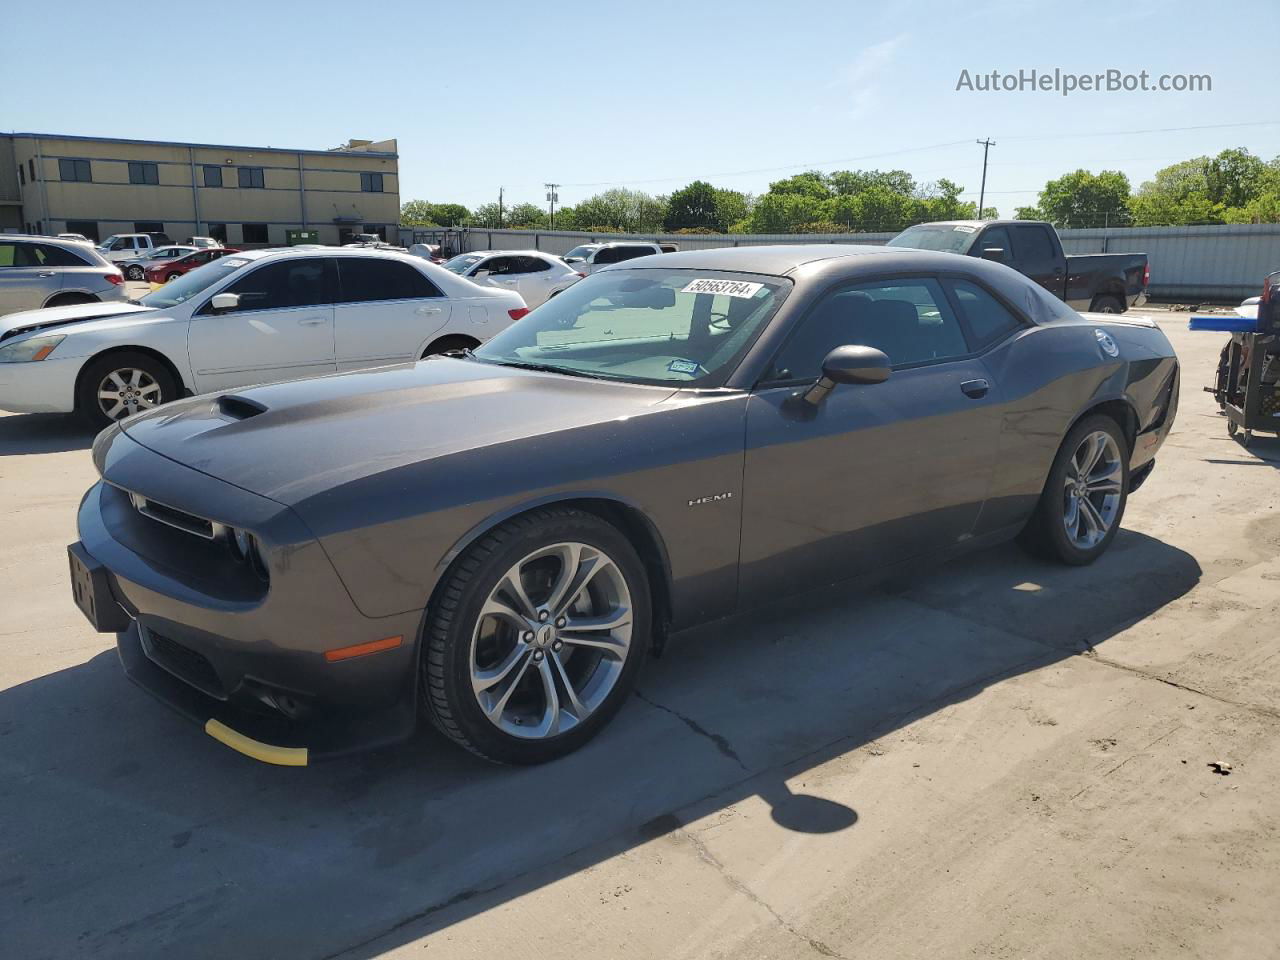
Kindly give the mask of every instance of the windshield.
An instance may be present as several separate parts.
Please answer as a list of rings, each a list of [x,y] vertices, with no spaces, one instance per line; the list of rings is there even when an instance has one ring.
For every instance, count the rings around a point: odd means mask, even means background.
[[[104,250],[109,249],[114,242],[118,239],[118,235],[112,235],[97,245],[95,249]]]
[[[910,227],[897,236],[888,241],[886,245],[956,253],[965,252],[977,231],[976,226],[965,224],[922,224]]]
[[[596,248],[592,246],[583,245],[574,248],[564,255],[563,259],[567,262],[574,261],[582,261],[588,258]]]
[[[782,278],[702,270],[616,269],[598,273],[563,291],[473,352],[478,359],[491,362],[544,367],[567,373],[649,384],[688,386],[720,386],[739,359],[785,298],[791,284]]]
[[[482,257],[474,254],[464,254],[454,257],[441,265],[446,269],[460,275],[466,272],[466,270],[482,259]]]
[[[194,269],[167,283],[155,291],[141,298],[138,302],[146,306],[161,309],[171,307],[184,302],[199,294],[207,288],[217,283],[251,261],[241,257],[227,257]]]

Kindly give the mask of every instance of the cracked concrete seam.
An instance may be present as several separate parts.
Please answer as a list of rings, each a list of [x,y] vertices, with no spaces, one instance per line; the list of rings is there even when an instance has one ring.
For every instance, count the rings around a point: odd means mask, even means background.
[[[723,863],[715,857],[699,837],[683,827],[675,832],[688,841],[693,848],[698,859],[716,871],[729,886],[766,911],[783,930],[805,943],[819,955],[837,960],[851,960],[834,951],[825,943],[800,931],[742,881],[727,870]]]
[[[685,724],[692,732],[709,740],[713,743],[721,754],[734,761],[744,772],[752,773],[724,736],[707,730],[691,718],[672,708],[655,701],[637,689],[633,696],[650,706],[674,716]]]

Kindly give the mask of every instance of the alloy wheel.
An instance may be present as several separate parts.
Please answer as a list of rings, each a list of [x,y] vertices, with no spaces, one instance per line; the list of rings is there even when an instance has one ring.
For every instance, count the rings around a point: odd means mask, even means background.
[[[97,391],[99,408],[108,419],[114,421],[161,404],[163,400],[160,386],[150,374],[138,368],[122,368],[108,373],[99,384]]]
[[[481,608],[471,641],[470,670],[473,693],[487,719],[506,734],[525,739],[548,739],[573,729],[601,706],[617,684],[630,652],[633,616],[631,594],[619,565],[599,548],[575,541],[541,547],[512,566],[498,581]]]
[[[1115,522],[1120,507],[1123,478],[1123,467],[1119,446],[1111,435],[1104,431],[1095,431],[1084,437],[1069,461],[1065,477],[1063,520],[1069,540],[1081,550],[1091,549],[1105,538]]]

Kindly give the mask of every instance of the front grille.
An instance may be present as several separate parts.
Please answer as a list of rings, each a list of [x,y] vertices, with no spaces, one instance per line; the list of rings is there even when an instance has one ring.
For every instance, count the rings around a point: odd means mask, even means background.
[[[144,628],[141,632],[142,644],[147,656],[156,664],[174,676],[208,695],[224,701],[227,696],[220,679],[212,665],[203,655],[165,636]]]

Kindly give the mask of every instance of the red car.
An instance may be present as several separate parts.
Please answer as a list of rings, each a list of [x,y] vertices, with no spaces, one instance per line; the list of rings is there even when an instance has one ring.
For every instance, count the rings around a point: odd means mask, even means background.
[[[241,252],[235,248],[212,248],[194,252],[172,261],[147,268],[144,273],[146,280],[152,283],[163,284],[195,268],[227,255]]]

